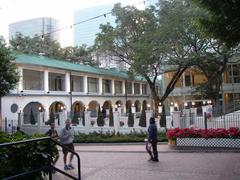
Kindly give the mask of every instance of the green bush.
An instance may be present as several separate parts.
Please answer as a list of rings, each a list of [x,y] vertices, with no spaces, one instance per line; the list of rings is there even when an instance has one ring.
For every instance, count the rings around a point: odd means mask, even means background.
[[[0,167],[1,171],[0,175],[0,179],[1,179],[18,174],[36,169],[40,168],[49,164],[49,158],[54,158],[54,154],[53,156],[49,153],[48,148],[48,143],[47,141],[41,142],[43,141],[39,142],[34,142],[16,145],[5,147],[0,148],[0,162],[1,160]],[[0,133],[0,143],[12,142],[43,137],[43,135],[32,135],[34,136],[23,135],[20,133],[15,133],[11,135],[1,132]],[[14,179],[43,179],[41,175],[49,173],[47,171],[44,171],[40,172],[36,172],[30,175],[22,177],[16,178]]]
[[[76,136],[75,134],[75,138],[74,142],[77,143],[105,143],[124,142],[143,142],[146,137],[147,139],[147,134],[143,132],[138,133],[135,131],[133,131],[129,134],[119,134],[115,135],[114,132],[108,132],[104,134],[100,132],[100,133],[95,132],[88,134],[78,133]],[[161,141],[167,141],[166,136],[165,138],[165,133],[158,133],[158,140]]]
[[[133,127],[134,123],[134,119],[133,114],[130,108],[128,116],[128,127]]]

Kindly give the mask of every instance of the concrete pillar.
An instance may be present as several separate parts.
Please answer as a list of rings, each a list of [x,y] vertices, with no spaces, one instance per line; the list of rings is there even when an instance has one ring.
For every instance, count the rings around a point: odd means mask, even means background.
[[[23,89],[23,68],[22,67],[18,67],[19,79],[18,86],[18,90],[20,93]]]
[[[132,82],[132,94],[135,94],[134,87],[134,82]]]
[[[85,75],[83,81],[84,79],[84,93],[88,93],[88,77],[86,76]]]
[[[102,77],[99,77],[99,94],[103,94],[103,82]]]
[[[149,122],[150,118],[153,117],[153,111],[151,110],[147,110],[145,111],[146,115],[146,127],[148,127],[150,123]]]
[[[117,134],[118,133],[120,124],[119,125],[120,121],[119,123],[120,119],[120,113],[118,111],[114,111],[113,114],[114,128],[115,134]]]
[[[89,130],[91,126],[90,121],[90,117],[91,111],[87,111],[83,112],[85,113],[85,133],[88,134],[89,134]]]
[[[112,92],[111,92],[114,96],[115,92],[115,83],[114,79],[112,79],[111,84],[112,89],[111,87]]]
[[[126,92],[126,85],[124,81],[122,81],[122,94],[125,94]]]
[[[68,71],[65,75],[65,89],[66,93],[68,93],[72,90],[70,88],[71,86],[70,78],[70,74]]]
[[[170,106],[170,115],[172,115],[174,111],[174,106]]]
[[[44,70],[44,89],[45,93],[49,92],[49,75],[48,70]]]
[[[175,111],[172,113],[173,127],[176,128],[181,128],[180,119],[180,117],[181,111]]]
[[[144,84],[140,83],[140,95],[144,94],[142,92],[142,85]]]

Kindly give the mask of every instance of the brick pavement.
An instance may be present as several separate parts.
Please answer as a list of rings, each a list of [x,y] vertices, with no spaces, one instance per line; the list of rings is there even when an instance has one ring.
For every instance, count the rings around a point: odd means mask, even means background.
[[[240,180],[240,157],[238,153],[204,153],[200,152],[196,153],[179,153],[176,151],[168,148],[167,144],[162,144],[158,145],[159,151],[159,163],[147,162],[148,156],[145,150],[144,144],[123,144],[119,145],[103,144],[93,145],[84,144],[74,146],[81,158],[81,162],[82,180],[157,180],[230,180]],[[58,173],[53,176],[53,180],[68,180],[68,178]],[[61,156],[56,166],[62,170],[63,166],[62,158]],[[66,171],[73,175],[77,174],[76,168],[75,170]],[[74,164],[76,164],[76,158],[74,158]],[[172,152],[170,153],[164,153],[166,152]],[[60,152],[62,157],[61,150]]]

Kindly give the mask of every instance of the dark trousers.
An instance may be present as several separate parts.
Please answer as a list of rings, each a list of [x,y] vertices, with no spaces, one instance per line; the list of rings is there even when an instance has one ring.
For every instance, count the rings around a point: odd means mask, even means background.
[[[151,144],[152,144],[153,156],[153,160],[158,160],[158,156],[157,145],[157,141],[152,141]]]

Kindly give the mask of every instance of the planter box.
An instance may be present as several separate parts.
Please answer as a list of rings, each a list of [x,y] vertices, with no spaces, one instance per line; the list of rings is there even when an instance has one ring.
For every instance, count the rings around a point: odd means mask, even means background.
[[[177,138],[177,143],[176,141],[177,146],[187,146],[204,147],[218,147],[235,148],[240,148],[240,139],[236,139],[218,138],[207,138],[209,139],[201,138]]]

